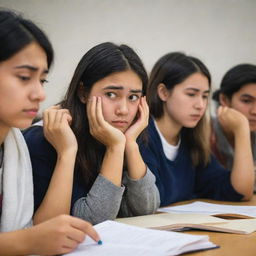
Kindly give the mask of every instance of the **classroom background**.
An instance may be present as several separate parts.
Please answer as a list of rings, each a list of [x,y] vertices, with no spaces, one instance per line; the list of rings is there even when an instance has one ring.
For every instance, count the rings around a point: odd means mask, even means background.
[[[55,51],[55,60],[49,76],[49,82],[46,86],[47,100],[42,103],[41,110],[59,101],[63,96],[77,64],[83,54],[96,44],[106,41],[110,41],[119,44],[124,43],[134,48],[142,59],[149,73],[156,60],[167,52],[180,51],[193,55],[201,59],[209,67],[213,80],[213,88],[217,88],[224,73],[233,66],[240,63],[251,63],[256,64],[256,35],[255,31],[256,19],[256,0],[250,0],[116,0],[0,0],[0,7],[16,10],[23,13],[25,17],[31,19],[44,29],[53,44]]]

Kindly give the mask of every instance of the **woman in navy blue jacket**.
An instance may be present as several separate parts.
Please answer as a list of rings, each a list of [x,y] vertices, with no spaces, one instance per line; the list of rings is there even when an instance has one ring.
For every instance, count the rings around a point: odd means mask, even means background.
[[[177,52],[167,54],[158,60],[151,72],[147,95],[152,118],[149,123],[148,130],[148,143],[140,143],[140,149],[145,162],[156,177],[156,183],[160,193],[161,207],[178,201],[196,198],[209,198],[217,200],[228,200],[232,201],[249,200],[253,193],[253,163],[250,145],[250,131],[247,119],[237,111],[226,107],[220,107],[218,111],[219,119],[226,128],[230,130],[235,139],[235,161],[231,172],[223,168],[210,153],[209,140],[209,126],[207,116],[207,107],[209,100],[211,77],[207,68],[199,59]]]

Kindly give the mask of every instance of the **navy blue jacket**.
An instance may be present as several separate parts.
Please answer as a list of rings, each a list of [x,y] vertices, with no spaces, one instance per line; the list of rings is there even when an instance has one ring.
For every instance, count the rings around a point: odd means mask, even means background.
[[[176,157],[174,161],[171,161],[165,157],[160,137],[155,127],[154,121],[151,119],[147,128],[148,136],[148,143],[140,142],[140,149],[143,159],[149,168],[154,174],[156,177],[156,184],[159,190],[161,202],[161,206],[165,206],[175,202],[197,198],[207,198],[216,200],[235,201],[241,200],[243,196],[234,190],[231,184],[230,176],[231,172],[223,168],[212,155],[209,164],[205,167],[193,167],[191,158],[188,149],[181,137],[181,143]]]

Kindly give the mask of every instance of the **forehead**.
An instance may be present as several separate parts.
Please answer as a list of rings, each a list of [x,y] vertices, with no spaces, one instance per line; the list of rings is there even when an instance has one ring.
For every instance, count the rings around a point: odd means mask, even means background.
[[[240,90],[239,90],[235,93],[233,94],[235,95],[239,95],[237,96],[244,95],[251,96],[255,98],[256,98],[256,83],[250,83],[248,84],[247,84],[240,88]]]
[[[5,61],[1,62],[0,63],[0,67],[8,67],[12,68],[16,66],[27,65],[33,66],[39,69],[45,70],[49,69],[47,67],[47,58],[46,54],[42,48],[36,43],[32,42],[10,58]]]
[[[140,78],[135,72],[131,70],[126,70],[128,71],[117,72],[110,75],[98,81],[93,85],[92,90],[102,90],[107,86],[119,86],[123,88],[123,90],[142,90],[142,82]]]
[[[188,77],[182,82],[181,83],[176,85],[175,88],[177,87],[178,88],[183,90],[186,89],[196,89],[203,92],[205,91],[209,91],[210,88],[208,78],[204,75],[200,73],[194,73]]]

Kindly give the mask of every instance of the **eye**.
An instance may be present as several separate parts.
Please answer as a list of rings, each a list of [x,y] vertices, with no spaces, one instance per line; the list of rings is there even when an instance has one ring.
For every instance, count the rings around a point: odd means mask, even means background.
[[[132,95],[130,95],[129,98],[130,101],[137,101],[140,97],[138,95],[134,94]]]
[[[188,93],[186,94],[190,97],[193,97],[197,94],[192,93]]]
[[[43,86],[44,84],[49,82],[49,81],[45,79],[41,79],[40,81]]]
[[[252,103],[252,100],[250,99],[241,99],[241,103],[242,102],[246,104]]]
[[[20,76],[22,75],[18,76],[19,79],[23,81],[29,81],[30,79],[30,77],[28,76]]]
[[[113,92],[107,92],[105,95],[110,98],[112,98],[110,99],[116,98],[117,95]]]
[[[209,96],[210,95],[203,95],[203,99],[204,99],[208,100]]]

